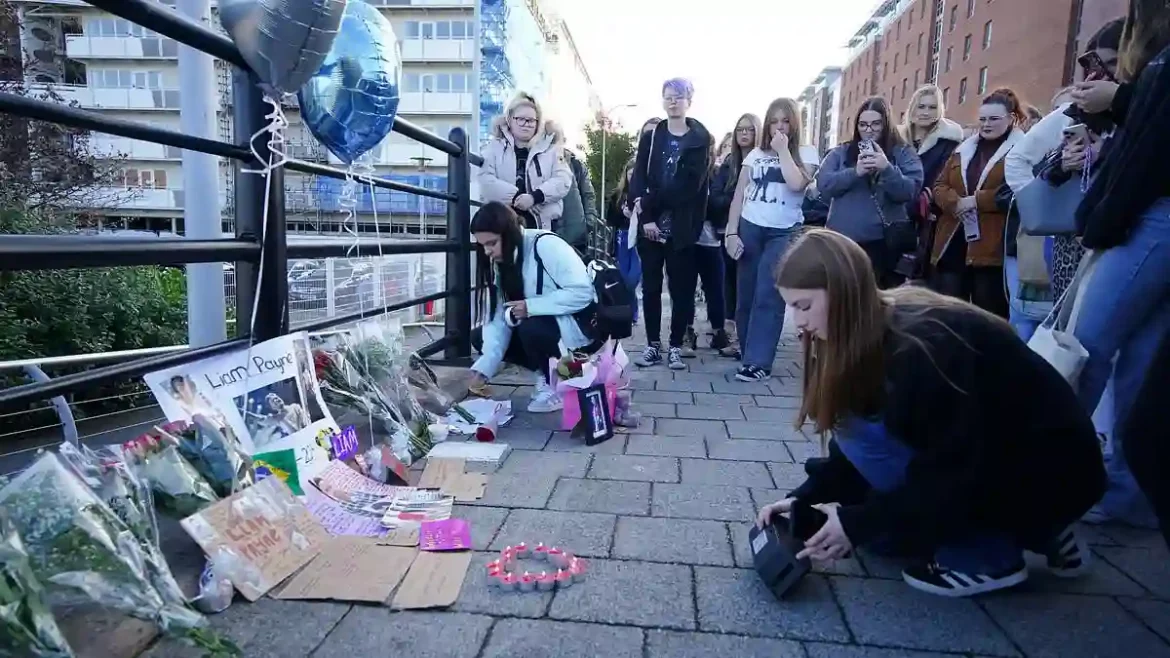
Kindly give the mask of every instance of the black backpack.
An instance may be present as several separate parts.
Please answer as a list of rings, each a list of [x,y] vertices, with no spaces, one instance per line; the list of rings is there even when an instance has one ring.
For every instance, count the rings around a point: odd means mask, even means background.
[[[586,266],[594,287],[597,301],[574,315],[582,330],[588,338],[601,342],[611,339],[620,340],[632,336],[633,320],[633,296],[618,268],[612,264],[599,259],[593,259]],[[534,255],[538,271],[536,289],[537,296],[542,294],[546,269],[537,247],[540,239],[554,233],[544,233],[534,240]],[[554,279],[553,284],[560,290],[560,286]]]

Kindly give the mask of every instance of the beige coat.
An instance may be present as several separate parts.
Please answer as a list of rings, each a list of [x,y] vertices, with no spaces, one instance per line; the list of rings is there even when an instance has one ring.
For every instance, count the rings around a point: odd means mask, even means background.
[[[530,147],[525,169],[529,190],[540,190],[544,195],[544,202],[534,207],[532,212],[537,218],[542,229],[551,230],[553,220],[559,219],[563,211],[563,200],[572,187],[573,174],[565,158],[562,140],[557,133],[549,130],[547,124],[543,122],[538,127]],[[493,121],[491,139],[481,152],[484,162],[479,171],[478,180],[481,200],[485,202],[497,201],[511,204],[518,191],[515,183],[517,176],[516,166],[515,141],[508,128],[506,117],[500,116]]]

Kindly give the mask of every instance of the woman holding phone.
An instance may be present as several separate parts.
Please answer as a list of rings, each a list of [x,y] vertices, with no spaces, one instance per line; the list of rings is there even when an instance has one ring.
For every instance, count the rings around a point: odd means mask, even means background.
[[[1024,131],[1018,127],[1028,120],[1018,98],[1011,89],[997,89],[984,99],[978,113],[979,131],[959,145],[934,187],[934,201],[941,211],[931,257],[935,272],[934,288],[940,292],[972,303],[1005,319],[1009,318],[1009,306],[1004,287],[1004,237],[1007,217],[996,201],[996,194],[1005,181],[1004,158],[1011,149],[1024,138]]]
[[[951,597],[969,596],[1014,586],[1028,577],[1023,551],[1041,554],[1054,574],[1071,578],[1086,570],[1089,554],[1075,532],[1075,522],[1099,497],[1106,479],[1093,425],[1070,387],[1050,365],[1024,344],[1006,322],[970,304],[915,286],[880,292],[862,249],[848,238],[826,229],[811,229],[792,245],[778,268],[777,285],[803,338],[803,395],[796,425],[812,424],[827,449],[827,457],[807,460],[807,480],[786,498],[761,509],[757,523],[763,525],[801,500],[826,515],[823,525],[806,542],[801,556],[820,561],[840,558],[860,545],[917,560],[903,571],[904,582],[924,592]]]
[[[916,199],[922,187],[924,174],[921,160],[915,151],[902,140],[892,121],[888,104],[882,97],[871,97],[861,104],[853,121],[853,139],[827,153],[816,177],[816,185],[822,199],[830,203],[826,226],[847,236],[859,244],[869,256],[880,285],[890,287],[901,283],[894,269],[901,254],[887,245],[887,235],[895,225],[910,222],[906,204]]]

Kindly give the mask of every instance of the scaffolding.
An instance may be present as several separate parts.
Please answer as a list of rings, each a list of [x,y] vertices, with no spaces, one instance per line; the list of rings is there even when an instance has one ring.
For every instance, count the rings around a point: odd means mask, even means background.
[[[481,145],[491,139],[491,127],[493,119],[502,114],[508,95],[515,86],[514,80],[506,50],[508,35],[508,23],[510,10],[506,0],[482,0],[481,11],[481,23],[482,37],[481,41],[480,102],[480,134]]]

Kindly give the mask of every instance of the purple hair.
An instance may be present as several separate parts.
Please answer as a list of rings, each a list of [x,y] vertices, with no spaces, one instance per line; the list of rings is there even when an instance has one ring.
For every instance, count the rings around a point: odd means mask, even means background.
[[[663,83],[662,92],[664,94],[669,90],[689,100],[693,97],[694,88],[691,82],[684,78],[672,78]]]

